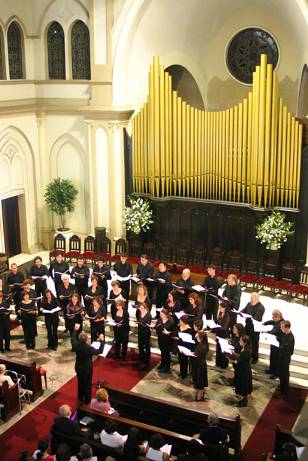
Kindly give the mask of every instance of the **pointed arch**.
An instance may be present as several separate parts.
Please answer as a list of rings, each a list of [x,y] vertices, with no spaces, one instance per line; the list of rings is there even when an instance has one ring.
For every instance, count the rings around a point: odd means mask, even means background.
[[[11,80],[16,79],[21,79],[25,78],[24,50],[24,36],[23,31],[20,25],[17,21],[12,21],[9,26],[7,32],[8,59],[9,63],[9,76]]]
[[[65,37],[63,28],[61,24],[57,21],[53,21],[49,26],[47,30],[47,42],[48,64],[48,73],[49,79],[66,79],[65,49]]]
[[[90,58],[90,38],[88,26],[81,20],[77,20],[73,25],[71,29],[71,46],[72,68],[72,75],[73,79],[80,79],[89,80],[91,79]]]

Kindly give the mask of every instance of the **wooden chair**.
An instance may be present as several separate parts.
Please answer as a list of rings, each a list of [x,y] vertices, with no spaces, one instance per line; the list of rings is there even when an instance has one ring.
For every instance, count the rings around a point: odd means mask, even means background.
[[[57,234],[54,239],[54,248],[49,254],[50,263],[54,261],[56,256],[59,251],[63,252],[63,254],[65,254],[66,248],[66,240],[63,234]]]
[[[160,246],[160,259],[166,262],[172,262],[172,246],[170,242],[166,241],[164,242],[162,242]]]
[[[110,259],[111,255],[111,241],[108,237],[104,237],[106,238],[101,239],[100,243],[101,251],[95,256],[103,256],[107,259]],[[95,241],[95,245],[96,247],[96,243]]]
[[[223,267],[224,257],[222,249],[218,247],[214,247],[210,252],[210,256],[209,257],[210,263],[218,268],[222,269]]]
[[[91,265],[93,265],[96,258],[95,247],[95,238],[92,236],[87,236],[84,240],[84,255],[86,262],[86,264]]]
[[[182,264],[186,266],[187,266],[189,262],[190,248],[188,244],[186,243],[180,243],[176,248],[176,264]]]
[[[246,271],[249,273],[258,275],[259,273],[259,267],[260,265],[259,260],[252,258],[248,257],[246,261]]]
[[[69,251],[65,254],[66,260],[72,263],[76,263],[77,261],[78,256],[80,256],[81,252],[81,240],[79,236],[75,235],[73,235],[69,240]]]
[[[129,250],[129,256],[132,257],[140,257],[140,256],[143,251],[143,244],[141,239],[139,238],[134,238],[134,237],[129,239],[129,244],[128,242]]]
[[[281,279],[289,281],[295,284],[296,283],[298,283],[299,279],[299,272],[295,265],[289,262],[282,265],[281,274]]]
[[[192,257],[192,264],[195,264],[203,266],[205,265],[206,251],[205,247],[202,245],[197,245],[197,246],[192,248],[192,253],[191,251]]]
[[[234,250],[228,253],[227,264],[228,270],[232,271],[241,271],[241,254],[239,250]]]
[[[116,240],[115,243],[115,255],[118,255],[122,253],[126,253],[127,249],[127,243],[125,239],[119,238],[121,239]]]

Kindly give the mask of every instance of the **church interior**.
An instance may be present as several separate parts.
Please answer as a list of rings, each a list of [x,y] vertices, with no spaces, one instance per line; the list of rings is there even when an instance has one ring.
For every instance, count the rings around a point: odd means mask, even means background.
[[[308,319],[308,0],[13,0],[0,2],[0,461],[43,459],[58,461],[153,460],[259,461],[308,459],[308,347],[305,327]],[[107,389],[111,406],[107,412],[92,409],[99,388]],[[104,444],[103,434],[109,424],[124,437],[122,446]],[[225,438],[201,440],[214,418]],[[57,416],[71,422],[73,433],[53,429]],[[79,355],[82,346],[88,350],[88,369],[82,368]],[[137,451],[128,447],[135,430],[140,440]],[[72,410],[63,417],[64,406]],[[155,446],[155,437],[164,441]],[[42,439],[47,447],[38,448]]]

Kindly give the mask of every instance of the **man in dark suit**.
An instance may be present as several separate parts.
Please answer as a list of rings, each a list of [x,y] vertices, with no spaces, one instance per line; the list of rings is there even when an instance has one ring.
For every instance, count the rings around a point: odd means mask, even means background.
[[[80,436],[85,435],[88,429],[82,430],[79,424],[71,419],[72,411],[70,406],[66,404],[60,406],[59,411],[59,415],[55,417],[53,425],[51,429],[51,433],[56,431],[68,435],[72,435],[72,436],[76,435]]]
[[[91,400],[92,375],[93,371],[92,359],[93,355],[97,355],[102,353],[104,348],[104,336],[102,333],[98,338],[100,342],[100,346],[97,350],[88,344],[88,334],[84,332],[81,332],[78,337],[77,331],[80,325],[76,324],[71,339],[72,345],[72,349],[76,354],[75,368],[78,384],[78,398],[79,402],[88,404]]]

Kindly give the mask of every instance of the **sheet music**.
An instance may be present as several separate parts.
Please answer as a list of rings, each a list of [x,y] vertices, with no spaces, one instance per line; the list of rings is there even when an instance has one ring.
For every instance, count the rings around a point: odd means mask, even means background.
[[[60,311],[62,309],[59,306],[52,309],[53,310],[42,309],[42,313],[45,314],[52,314]]]
[[[0,311],[4,310],[5,311],[9,312],[10,311],[15,311],[15,308],[11,306],[7,308],[3,307],[0,307]]]
[[[38,279],[45,280],[49,279],[48,278],[48,276],[46,275],[42,276],[32,276],[30,277],[34,280]]]
[[[116,279],[120,281],[126,281],[130,280],[131,276],[130,275],[125,277],[122,277],[118,275],[116,275]]]
[[[224,353],[232,354],[234,350],[234,347],[226,340],[228,339],[217,337],[218,340],[221,348],[221,351]]]
[[[94,341],[91,343],[91,347],[92,347],[97,350],[100,348],[101,342],[99,341]]]
[[[195,342],[191,335],[191,334],[183,332],[179,332],[178,335],[181,340],[186,343],[196,344],[195,343]]]
[[[154,279],[149,277],[150,278],[145,279],[150,282],[155,282],[155,280]]]
[[[263,342],[274,346],[279,347],[279,343],[275,335],[267,333],[261,332],[260,335],[260,342]]]
[[[184,315],[186,315],[184,311],[179,311],[181,312],[175,312],[175,316],[179,319]]]
[[[141,280],[140,278],[133,276],[132,275],[131,280],[135,282],[135,283],[139,283]]]
[[[221,328],[221,325],[220,325],[213,320],[206,319],[206,324],[209,329]]]
[[[183,354],[184,355],[188,356],[195,357],[195,354],[189,349],[183,346],[178,346],[179,352]]]
[[[104,357],[108,356],[107,355],[110,351],[112,347],[112,345],[106,344],[105,343],[103,351],[100,355],[99,353],[99,356]]]
[[[166,453],[170,456],[171,451],[172,449],[172,445],[164,444],[166,445],[163,445],[160,449],[161,452]]]
[[[246,322],[246,321],[244,317],[242,315],[238,314],[237,317],[237,323],[243,325],[245,328]]]
[[[193,287],[192,285],[192,289],[195,291],[200,292],[205,292],[206,290],[203,286],[199,285],[195,285]]]
[[[296,453],[298,458],[300,458],[300,457],[303,453],[306,447],[304,446],[296,446]]]
[[[253,319],[252,320],[253,324],[255,333],[256,332],[268,332],[272,330],[273,326],[271,325],[263,325],[262,322],[257,321]]]
[[[157,282],[158,281],[161,283],[165,282],[165,279],[159,278],[157,278]]]

